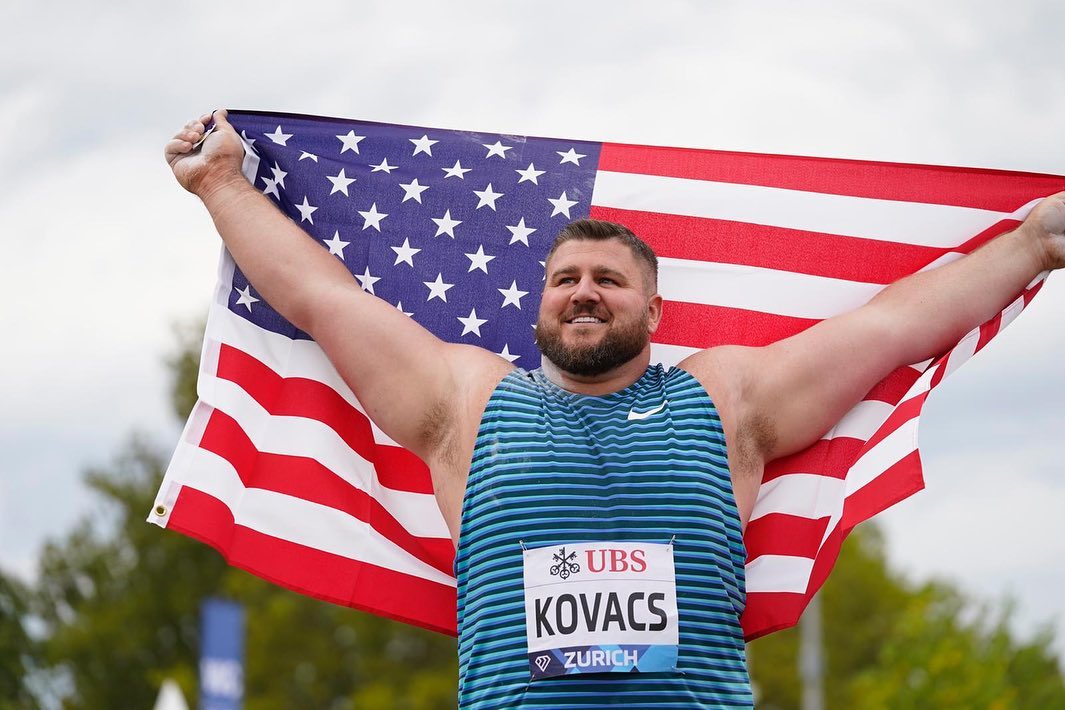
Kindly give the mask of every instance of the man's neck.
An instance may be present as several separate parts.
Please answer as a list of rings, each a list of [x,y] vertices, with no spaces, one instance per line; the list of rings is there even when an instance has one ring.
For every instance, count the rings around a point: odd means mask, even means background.
[[[604,396],[623,390],[641,378],[646,371],[650,361],[650,347],[648,346],[639,355],[611,370],[594,376],[583,376],[561,370],[552,362],[544,357],[542,364],[542,369],[549,380],[556,385],[572,393],[593,396]]]

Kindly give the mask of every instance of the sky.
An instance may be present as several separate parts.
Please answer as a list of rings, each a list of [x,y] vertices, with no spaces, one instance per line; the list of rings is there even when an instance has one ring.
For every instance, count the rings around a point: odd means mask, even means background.
[[[174,347],[173,327],[206,315],[220,247],[206,212],[177,186],[162,158],[162,145],[186,120],[217,107],[271,110],[493,132],[774,153],[985,167],[1065,174],[1065,59],[1061,39],[1065,7],[1059,0],[977,0],[833,2],[737,1],[370,2],[311,0],[293,6],[235,1],[190,9],[152,2],[8,0],[0,11],[0,327],[7,336],[0,396],[0,570],[32,580],[40,547],[84,517],[105,514],[80,481],[87,466],[106,465],[136,431],[167,449],[175,443],[181,426],[170,415],[164,358]],[[943,578],[985,603],[1016,600],[1016,628],[1024,634],[1053,623],[1061,655],[1065,649],[1065,469],[1055,451],[1065,427],[1065,277],[1052,277],[1033,305],[997,340],[932,394],[922,419],[921,440],[928,489],[882,515],[891,563],[912,579]]]

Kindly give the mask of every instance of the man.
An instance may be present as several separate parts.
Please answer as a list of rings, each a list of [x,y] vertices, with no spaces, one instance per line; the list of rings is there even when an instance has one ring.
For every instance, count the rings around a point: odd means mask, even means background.
[[[696,353],[668,372],[650,365],[650,339],[662,316],[654,253],[622,226],[583,219],[564,230],[549,254],[536,336],[545,359],[542,371],[526,373],[480,348],[443,343],[389,305],[364,292],[341,264],[304,234],[241,176],[242,146],[221,111],[213,116],[218,129],[195,151],[211,115],[189,123],[165,148],[178,182],[203,200],[235,261],[271,306],[318,341],[379,428],[428,463],[440,508],[456,545],[459,604],[460,704],[472,707],[546,707],[751,705],[739,616],[743,606],[743,529],[750,515],[766,463],[812,444],[888,372],[945,350],[1043,271],[1065,265],[1065,194],[1044,200],[1020,228],[951,265],[902,280],[858,310],[823,322],[799,335],[764,348],[718,347]],[[580,593],[545,594],[572,575],[581,582]],[[552,677],[575,667],[604,671],[584,676]],[[534,560],[543,558],[551,570],[540,585]],[[654,579],[636,578],[652,569]]]

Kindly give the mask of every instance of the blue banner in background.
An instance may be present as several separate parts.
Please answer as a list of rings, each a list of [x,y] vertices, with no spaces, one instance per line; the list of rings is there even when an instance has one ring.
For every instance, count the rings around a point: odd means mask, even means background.
[[[243,687],[244,617],[243,608],[237,603],[219,599],[209,598],[201,604],[201,634],[199,706],[201,710],[238,710],[242,707]]]

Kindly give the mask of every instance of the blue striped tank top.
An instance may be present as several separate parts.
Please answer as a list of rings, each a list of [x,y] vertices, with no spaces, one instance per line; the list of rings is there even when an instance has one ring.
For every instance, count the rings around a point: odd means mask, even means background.
[[[541,371],[514,370],[501,381],[488,402],[479,427],[466,490],[455,566],[458,586],[459,707],[464,708],[595,708],[620,706],[650,708],[752,707],[753,703],[739,618],[744,606],[744,546],[728,468],[724,435],[716,409],[702,386],[686,371],[653,365],[631,387],[599,398],[570,393],[551,383]],[[583,542],[633,542],[668,543],[673,538],[679,617],[679,654],[675,673],[592,673],[531,680],[526,642],[522,546],[532,548]],[[630,420],[630,412],[647,416]]]

